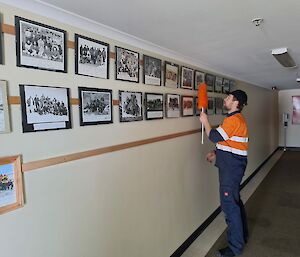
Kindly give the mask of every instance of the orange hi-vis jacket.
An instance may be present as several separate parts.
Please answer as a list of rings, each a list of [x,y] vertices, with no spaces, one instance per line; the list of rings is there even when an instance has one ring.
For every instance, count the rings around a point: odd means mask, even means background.
[[[238,112],[233,115],[229,115],[224,119],[223,124],[216,129],[222,137],[224,141],[217,142],[216,147],[217,149],[235,154],[242,156],[247,156],[248,144],[248,131],[246,122],[242,114]]]

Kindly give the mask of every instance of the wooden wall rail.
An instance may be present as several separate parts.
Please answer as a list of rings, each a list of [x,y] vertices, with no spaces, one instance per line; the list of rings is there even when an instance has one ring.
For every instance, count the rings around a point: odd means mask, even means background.
[[[195,129],[197,130],[193,130],[182,132],[176,133],[163,136],[155,137],[147,139],[121,144],[105,147],[87,151],[70,154],[52,158],[25,163],[22,164],[22,171],[25,172],[41,168],[55,165],[68,162],[99,155],[116,151],[118,151],[130,148],[148,144],[180,137],[197,133],[202,131],[199,129]]]

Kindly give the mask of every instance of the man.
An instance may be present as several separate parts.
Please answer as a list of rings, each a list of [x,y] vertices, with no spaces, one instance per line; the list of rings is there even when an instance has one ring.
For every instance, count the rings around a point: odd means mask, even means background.
[[[247,162],[248,136],[247,124],[241,112],[244,106],[247,105],[247,94],[241,90],[235,90],[228,95],[224,100],[224,106],[228,111],[227,117],[224,119],[223,124],[216,129],[212,129],[207,117],[206,113],[201,113],[200,120],[203,124],[207,135],[212,142],[216,143],[216,150],[207,154],[207,160],[211,162],[216,159],[215,165],[219,170],[219,185],[221,208],[225,215],[226,222],[228,227],[227,237],[229,246],[218,251],[217,257],[229,257],[236,256],[241,254],[248,237],[248,233],[245,209],[240,197],[239,190],[240,184],[246,168]]]

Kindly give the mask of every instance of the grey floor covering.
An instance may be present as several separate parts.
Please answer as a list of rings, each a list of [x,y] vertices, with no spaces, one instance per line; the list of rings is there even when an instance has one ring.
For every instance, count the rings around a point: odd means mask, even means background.
[[[275,165],[254,193],[246,203],[246,209],[248,217],[249,235],[249,240],[241,256],[246,257],[300,257],[300,151],[287,151]],[[217,250],[227,245],[226,240],[226,230],[213,246],[206,257],[214,257]]]

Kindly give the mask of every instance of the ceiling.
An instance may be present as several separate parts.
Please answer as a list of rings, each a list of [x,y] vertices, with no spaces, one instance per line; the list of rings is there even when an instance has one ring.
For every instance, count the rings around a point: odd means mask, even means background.
[[[258,86],[269,88],[276,86],[279,90],[300,88],[300,83],[297,84],[296,79],[300,75],[299,71],[300,61],[300,0],[287,0],[283,1],[275,0],[187,0],[183,1],[175,0],[94,0],[77,1],[71,0],[43,0],[36,2],[49,4],[69,12],[116,29],[148,42],[176,52],[182,55],[205,64],[220,74],[248,82]],[[271,49],[285,46],[299,67],[291,69],[285,68],[279,64],[271,54]],[[251,20],[258,17],[264,19],[260,26],[255,26]]]

